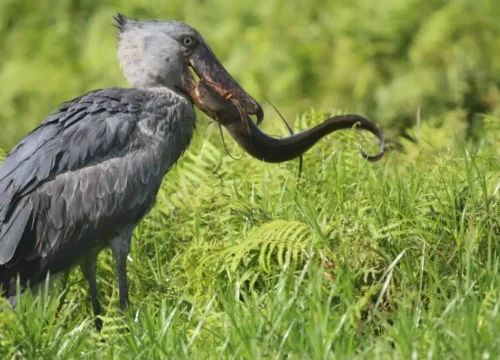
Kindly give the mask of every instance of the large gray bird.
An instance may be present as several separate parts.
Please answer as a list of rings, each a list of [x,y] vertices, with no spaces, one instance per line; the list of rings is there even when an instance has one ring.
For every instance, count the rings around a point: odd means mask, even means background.
[[[33,286],[45,279],[47,274],[58,274],[78,264],[89,283],[93,312],[97,316],[100,312],[96,279],[96,262],[98,254],[104,247],[111,247],[117,266],[120,307],[125,310],[128,302],[126,263],[133,230],[139,222],[153,206],[163,178],[189,145],[195,126],[195,113],[190,91],[196,83],[189,68],[238,102],[247,113],[257,115],[258,121],[262,121],[263,113],[259,104],[238,85],[222,66],[208,45],[196,30],[182,22],[170,21],[136,21],[119,14],[115,18],[119,34],[118,58],[121,69],[132,88],[112,88],[92,91],[62,105],[19,143],[0,166],[0,286],[4,295],[9,297],[15,294],[17,276],[23,287]],[[99,330],[102,325],[96,316],[96,325]]]

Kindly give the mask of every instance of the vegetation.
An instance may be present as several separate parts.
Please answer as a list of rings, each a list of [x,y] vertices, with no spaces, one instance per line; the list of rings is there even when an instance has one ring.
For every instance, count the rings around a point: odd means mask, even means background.
[[[200,114],[198,131],[190,149],[166,178],[155,208],[136,230],[129,265],[131,310],[124,320],[118,312],[114,264],[110,252],[102,253],[97,274],[105,312],[103,333],[95,332],[86,282],[76,269],[50,293],[24,297],[17,310],[0,309],[0,358],[192,358],[299,359],[390,358],[491,359],[500,357],[500,160],[499,86],[500,80],[498,7],[493,0],[406,1],[240,1],[113,1],[91,2],[63,0],[43,1],[0,1],[0,80],[4,87],[0,95],[0,120],[4,128],[0,141],[10,148],[59,103],[93,88],[126,85],[115,62],[115,33],[110,30],[111,16],[116,11],[139,17],[186,19],[203,33],[230,72],[258,99],[265,94],[293,121],[295,131],[311,127],[335,111],[364,113],[380,122],[399,146],[378,163],[367,163],[357,154],[360,133],[347,131],[328,137],[307,153],[300,181],[296,162],[274,165],[258,162],[245,154],[226,136],[229,151],[240,161],[226,155],[217,127]],[[287,135],[278,117],[268,108],[266,132]],[[378,144],[364,136],[364,144],[375,153]]]
[[[0,143],[12,146],[58,104],[91,89],[114,86],[127,86],[117,65],[115,50],[116,38],[111,16],[118,11],[140,18],[181,19],[195,26],[205,37],[226,67],[257,99],[270,98],[289,119],[313,107],[325,111],[342,110],[362,113],[385,125],[388,133],[396,136],[404,133],[405,128],[416,123],[417,111],[425,119],[459,109],[465,110],[459,115],[472,126],[467,132],[477,137],[482,127],[482,113],[500,116],[500,63],[497,55],[500,51],[500,8],[495,0],[382,0],[378,1],[354,0],[263,1],[191,0],[154,1],[150,0],[114,0],[92,1],[70,0],[2,0],[0,4],[0,63],[0,122],[8,125],[0,134]]]

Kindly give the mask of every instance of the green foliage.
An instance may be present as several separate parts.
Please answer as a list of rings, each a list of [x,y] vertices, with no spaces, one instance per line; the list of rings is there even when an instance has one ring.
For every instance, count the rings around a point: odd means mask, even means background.
[[[400,152],[391,152],[379,163],[367,163],[358,155],[359,132],[345,131],[326,138],[307,153],[300,181],[296,161],[280,164],[263,164],[244,154],[226,133],[227,150],[240,161],[232,160],[226,153],[217,128],[201,115],[193,143],[175,168],[166,176],[155,207],[136,229],[128,265],[132,308],[124,319],[118,311],[115,266],[109,250],[100,255],[97,278],[102,298],[104,329],[100,335],[94,330],[86,282],[77,269],[48,294],[26,295],[14,311],[0,299],[0,358],[267,358],[322,359],[365,358],[498,358],[500,354],[500,277],[500,175],[499,62],[499,8],[493,0],[465,1],[384,0],[376,2],[358,0],[268,1],[258,2],[198,1],[45,1],[7,0],[0,3],[0,80],[4,86],[0,96],[1,143],[11,147],[58,104],[95,87],[126,86],[117,66],[111,16],[117,11],[143,18],[173,18],[185,20],[200,29],[229,71],[256,97],[269,96],[289,118],[311,107],[330,113],[336,108],[363,113],[379,121],[400,145]],[[299,131],[317,124],[328,115],[312,110],[294,119],[294,130]],[[277,135],[288,135],[278,118],[267,108],[265,131]],[[363,144],[367,152],[376,152],[378,144],[363,133]],[[6,155],[0,147],[0,161]]]
[[[296,261],[300,253],[306,250],[302,246],[310,242],[306,240],[309,235],[309,229],[305,223],[294,221],[277,220],[266,223],[252,230],[246,239],[240,243],[228,249],[226,261],[232,264],[231,270],[236,270],[237,266],[243,262],[257,260],[260,268],[267,272],[272,272],[272,264],[276,261],[280,268],[284,268],[284,264],[289,264]],[[251,255],[252,251],[256,251],[255,257]]]
[[[7,152],[1,145],[0,147],[0,161],[3,161],[5,159]]]
[[[346,131],[325,139],[307,153],[301,180],[297,182],[297,163],[275,165],[260,163],[246,155],[236,162],[226,155],[215,126],[198,133],[186,155],[165,179],[157,205],[135,232],[129,271],[132,310],[123,321],[118,310],[114,263],[108,250],[100,258],[98,275],[104,309],[104,329],[100,335],[94,331],[86,283],[77,269],[47,296],[24,297],[18,310],[3,309],[0,319],[0,357],[5,358],[88,358],[98,356],[108,358],[334,358],[413,357],[476,358],[500,356],[500,343],[498,336],[500,297],[499,267],[500,245],[499,200],[500,178],[498,118],[489,117],[484,121],[488,131],[479,144],[473,146],[455,135],[461,112],[455,112],[408,130],[419,142],[402,141],[404,151],[390,153],[381,163],[367,163],[357,154],[358,132]],[[295,131],[318,124],[322,116],[312,113],[297,119]],[[226,137],[230,153],[238,153],[237,145]]]
[[[387,134],[396,135],[416,123],[419,113],[423,120],[462,108],[468,135],[477,135],[482,126],[482,113],[500,115],[500,63],[497,55],[500,51],[500,8],[495,0],[435,0],[383,0],[375,2],[363,0],[261,1],[241,1],[230,3],[225,0],[190,1],[115,0],[95,1],[55,0],[34,2],[30,0],[5,0],[0,3],[0,80],[3,89],[0,95],[0,120],[5,129],[0,133],[0,143],[12,146],[59,104],[92,89],[126,85],[116,62],[116,38],[111,16],[118,11],[140,19],[161,18],[185,20],[200,30],[226,67],[247,90],[263,103],[263,96],[270,98],[289,119],[313,106],[327,111],[340,108],[346,111],[362,113],[385,125]],[[265,107],[270,121],[273,109]]]

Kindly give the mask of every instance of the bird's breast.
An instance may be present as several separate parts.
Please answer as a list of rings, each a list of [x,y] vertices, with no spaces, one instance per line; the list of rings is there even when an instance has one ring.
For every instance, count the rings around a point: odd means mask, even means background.
[[[141,145],[147,153],[149,158],[148,161],[160,165],[159,173],[163,176],[170,168],[173,164],[177,162],[189,145],[192,139],[195,126],[196,116],[193,105],[180,96],[176,97],[169,97],[167,101],[159,96],[159,100],[154,101],[154,111],[147,111],[145,119],[139,122],[138,127],[142,137]]]

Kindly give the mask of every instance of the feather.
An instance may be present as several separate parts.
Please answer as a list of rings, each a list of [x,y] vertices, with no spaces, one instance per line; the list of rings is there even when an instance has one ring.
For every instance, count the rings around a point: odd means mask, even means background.
[[[4,265],[11,260],[22,237],[26,228],[26,226],[31,215],[32,207],[28,199],[23,199],[17,205],[16,210],[9,219],[7,223],[2,223],[0,231],[0,265]]]
[[[78,180],[77,176],[73,172],[69,172],[64,174],[65,183],[64,185],[64,189],[62,193],[62,196],[69,205],[72,201],[74,197],[76,190],[78,186]]]
[[[189,103],[184,104],[185,119],[169,116],[176,113],[168,110],[170,106],[177,106],[169,96],[158,99],[159,94],[133,89],[121,89],[115,88],[90,92],[62,105],[19,143],[0,166],[0,266],[7,264],[11,266],[12,274],[23,273],[23,281],[36,280],[46,272],[73,264],[89,251],[103,244],[138,222],[152,206],[166,168],[178,158],[189,142],[194,125],[194,113]],[[170,126],[163,124],[178,120],[180,125]],[[143,123],[144,132],[138,130],[138,121]],[[193,123],[192,127],[184,126],[186,121]],[[154,138],[148,137],[147,133],[156,134]],[[166,134],[165,129],[169,129],[174,134]],[[157,134],[162,134],[162,141],[158,140]]]

